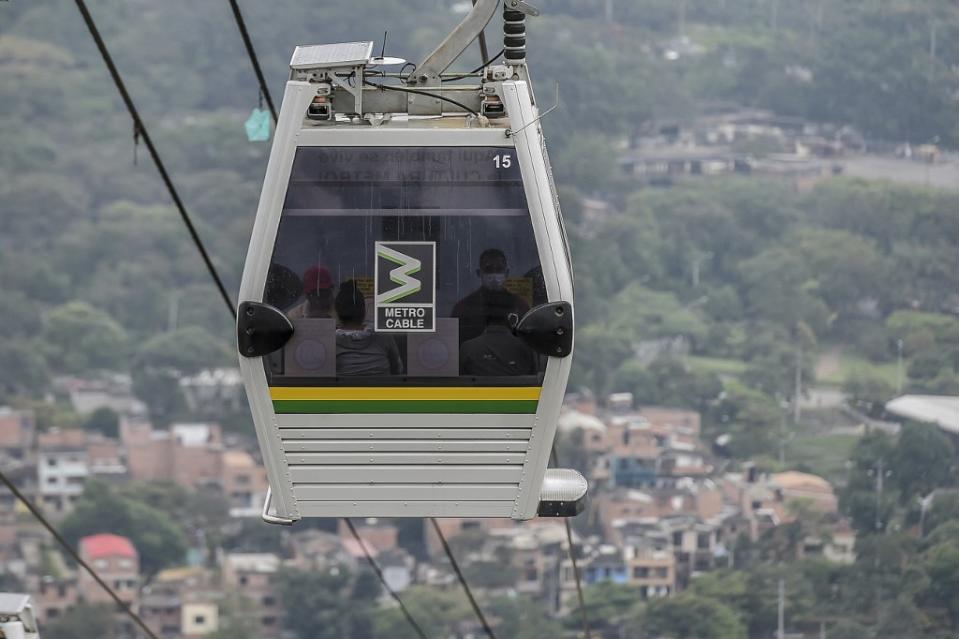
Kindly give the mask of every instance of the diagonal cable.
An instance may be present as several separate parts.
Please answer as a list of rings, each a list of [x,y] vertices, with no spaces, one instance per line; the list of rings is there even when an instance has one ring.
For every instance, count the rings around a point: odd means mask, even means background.
[[[243,16],[237,0],[228,0],[234,15],[235,21],[245,46],[262,94],[270,111],[274,124],[277,122],[277,113],[256,53]]]
[[[568,543],[568,550],[573,570],[574,578],[577,592],[580,614],[585,635],[585,639],[591,639],[591,635],[586,605],[584,599],[583,591],[581,583],[581,576],[576,556],[572,534],[571,525],[568,517],[563,517]],[[559,465],[555,441],[550,452],[554,467]]]
[[[399,606],[404,616],[420,638],[421,639],[427,639],[426,634],[415,620],[398,595],[388,584],[380,568],[370,553],[365,542],[359,535],[349,517],[344,517],[343,519],[347,525],[352,535],[358,543],[368,563],[389,594]]]
[[[89,11],[84,0],[75,0],[77,6],[112,78],[134,123],[134,130],[137,135],[141,136],[175,205],[221,296],[235,320],[236,316],[235,307],[169,175],[160,157],[132,99]]]
[[[494,632],[488,623],[468,585],[462,572],[454,556],[446,539],[435,518],[431,517],[430,520],[434,530],[438,536],[445,552],[452,565],[454,571],[463,588],[472,607],[484,630],[489,639],[496,639]]]
[[[137,613],[133,611],[129,604],[123,601],[116,593],[93,569],[77,552],[45,517],[36,505],[32,503],[6,475],[0,469],[0,482],[6,485],[16,498],[20,500],[34,517],[40,522],[77,564],[81,566],[113,600],[121,611],[126,613],[141,630],[151,639],[159,639],[158,635],[151,630]]]

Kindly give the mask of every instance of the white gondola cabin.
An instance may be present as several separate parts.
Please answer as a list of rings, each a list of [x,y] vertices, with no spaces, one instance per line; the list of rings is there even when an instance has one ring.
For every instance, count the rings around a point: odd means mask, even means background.
[[[240,364],[271,489],[263,519],[280,524],[315,516],[433,516],[530,518],[539,515],[573,515],[581,510],[587,484],[577,472],[547,467],[569,371],[572,346],[572,274],[565,234],[524,60],[521,2],[506,3],[506,62],[489,65],[468,78],[479,84],[447,83],[443,72],[488,22],[497,3],[481,0],[448,39],[408,76],[385,72],[382,58],[372,58],[372,42],[298,47],[292,60],[241,285],[238,330]]]

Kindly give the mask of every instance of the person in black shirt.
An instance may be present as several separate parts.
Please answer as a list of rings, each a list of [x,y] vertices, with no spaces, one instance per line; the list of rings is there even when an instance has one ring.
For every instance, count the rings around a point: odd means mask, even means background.
[[[509,291],[505,287],[509,272],[508,264],[505,254],[497,248],[488,248],[480,256],[477,274],[481,282],[480,288],[458,301],[451,310],[451,317],[459,319],[459,337],[461,344],[481,335],[486,327],[488,317],[501,315],[505,319],[511,312],[521,317],[529,310],[529,304],[521,297]]]
[[[487,305],[486,326],[479,336],[465,341],[460,348],[460,371],[462,375],[485,376],[502,376],[531,375],[537,372],[536,355],[522,340],[514,335],[508,325],[508,316],[511,299],[508,291],[489,291],[486,296]]]

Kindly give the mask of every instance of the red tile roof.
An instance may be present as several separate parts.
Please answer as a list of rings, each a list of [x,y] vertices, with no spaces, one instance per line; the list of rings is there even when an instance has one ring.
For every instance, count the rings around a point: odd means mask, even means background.
[[[130,540],[128,538],[112,534],[99,534],[85,537],[80,540],[80,544],[81,552],[88,558],[92,559],[103,558],[113,556],[118,556],[137,559],[137,552]]]

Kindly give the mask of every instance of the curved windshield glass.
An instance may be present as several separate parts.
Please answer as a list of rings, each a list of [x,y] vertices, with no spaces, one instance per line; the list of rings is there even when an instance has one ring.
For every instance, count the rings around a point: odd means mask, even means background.
[[[547,298],[518,163],[512,149],[488,147],[305,147],[297,149],[263,300],[283,310],[295,325],[294,338],[267,362],[272,385],[462,384],[527,386],[539,383],[543,365],[533,351],[510,332],[509,321]]]

